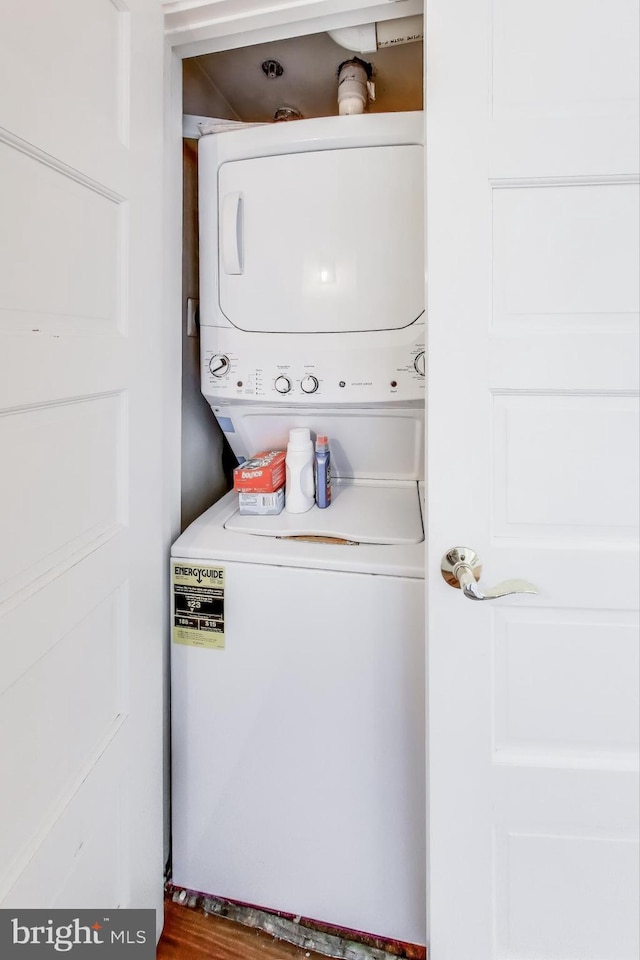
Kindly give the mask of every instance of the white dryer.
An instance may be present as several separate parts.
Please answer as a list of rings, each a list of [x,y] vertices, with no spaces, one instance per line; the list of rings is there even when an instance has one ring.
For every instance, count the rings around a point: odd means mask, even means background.
[[[424,407],[422,120],[421,114],[327,118],[246,130],[200,140],[201,317],[202,389],[239,460],[266,448],[284,447],[290,427],[305,426],[330,438],[334,474],[333,501],[328,509],[275,517],[239,517],[236,496],[230,492],[186,530],[172,548],[173,880],[179,886],[389,938],[425,944],[425,852],[424,568],[422,506]]]
[[[338,406],[397,410],[424,405],[424,253],[422,112],[334,117],[276,124],[201,138],[199,147],[200,300],[202,390],[225,428],[223,406],[273,404],[278,409]],[[237,456],[249,456],[234,431],[224,430]],[[393,452],[379,449],[379,457],[393,462]]]

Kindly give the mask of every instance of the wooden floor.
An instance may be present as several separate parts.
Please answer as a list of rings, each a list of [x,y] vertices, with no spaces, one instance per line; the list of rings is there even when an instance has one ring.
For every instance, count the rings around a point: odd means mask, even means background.
[[[205,914],[201,908],[193,908],[173,902],[169,897],[165,901],[165,926],[157,951],[157,960],[327,960],[319,955],[277,940],[266,933],[238,924],[226,919]]]

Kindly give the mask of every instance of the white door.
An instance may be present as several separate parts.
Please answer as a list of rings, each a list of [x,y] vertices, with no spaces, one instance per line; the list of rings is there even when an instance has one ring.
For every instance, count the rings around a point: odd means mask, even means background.
[[[427,6],[427,40],[428,446],[430,837],[430,957],[434,960],[567,960],[636,958],[638,949],[638,549],[638,25],[636,0],[432,0]],[[541,595],[472,603],[440,576],[440,556],[455,545],[473,547],[485,562],[479,588],[509,577],[526,577],[538,585]]]
[[[10,907],[162,906],[161,662],[162,658],[161,590],[163,571],[160,483],[160,388],[162,93],[163,50],[161,12],[156,0],[66,0],[58,4],[2,0],[0,8],[0,472],[0,753],[3,773],[0,801],[0,906]]]

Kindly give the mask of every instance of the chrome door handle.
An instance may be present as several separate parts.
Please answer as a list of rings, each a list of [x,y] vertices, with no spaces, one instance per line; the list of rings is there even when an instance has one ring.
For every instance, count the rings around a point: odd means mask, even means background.
[[[490,600],[518,593],[539,594],[537,587],[525,579],[511,579],[502,582],[484,592],[477,586],[477,582],[480,578],[482,570],[481,562],[475,551],[466,547],[457,546],[448,551],[441,561],[441,573],[448,584],[456,588],[461,588],[466,597],[473,600]]]

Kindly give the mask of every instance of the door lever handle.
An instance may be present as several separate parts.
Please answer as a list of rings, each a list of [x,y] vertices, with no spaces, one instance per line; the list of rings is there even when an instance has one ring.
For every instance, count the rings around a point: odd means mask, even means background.
[[[518,593],[539,594],[537,587],[525,579],[510,579],[502,582],[493,587],[483,591],[478,587],[477,582],[480,578],[482,570],[482,564],[476,552],[470,548],[458,546],[450,549],[441,560],[441,571],[444,578],[449,585],[462,590],[466,597],[473,600],[490,600]]]

